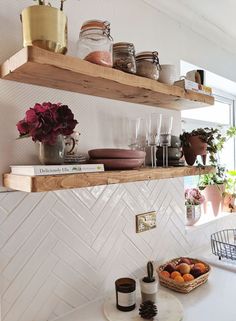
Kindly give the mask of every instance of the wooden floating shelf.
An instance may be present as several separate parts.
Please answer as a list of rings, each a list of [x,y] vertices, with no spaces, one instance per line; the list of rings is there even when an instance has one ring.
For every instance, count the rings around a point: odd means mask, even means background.
[[[1,69],[1,78],[14,81],[58,89],[122,101],[177,110],[190,109],[212,105],[214,104],[214,97],[198,93],[191,91],[187,91],[182,88],[175,86],[171,86],[149,79],[125,73],[121,71],[93,64],[75,57],[67,56],[50,52],[40,48],[34,47],[25,47],[2,64]]]
[[[215,168],[210,166],[202,168],[188,166],[184,167],[177,167],[161,168],[159,167],[155,169],[151,168],[144,168],[137,170],[111,171],[92,173],[85,173],[61,175],[43,176],[25,176],[10,174],[4,174],[3,181],[3,185],[8,188],[28,192],[44,192],[64,189],[81,188],[102,185],[106,185],[140,181],[162,179],[179,177],[184,176],[201,175],[215,172]]]

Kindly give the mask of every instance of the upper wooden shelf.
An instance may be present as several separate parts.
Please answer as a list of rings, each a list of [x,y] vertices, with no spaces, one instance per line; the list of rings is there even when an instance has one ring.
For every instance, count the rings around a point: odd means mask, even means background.
[[[53,53],[37,47],[25,47],[1,65],[1,78],[15,81],[74,92],[128,102],[177,110],[189,109],[207,106],[214,104],[214,98],[210,96],[188,91],[176,86],[171,86],[149,79],[125,73],[114,69],[101,66],[90,63],[75,57],[61,55]]]
[[[152,168],[144,168],[137,170],[113,171],[109,171],[93,173],[85,173],[61,175],[43,176],[25,176],[9,174],[4,174],[3,181],[3,185],[8,188],[28,192],[44,192],[56,190],[78,188],[123,183],[150,180],[172,178],[184,176],[200,175],[215,172],[215,168],[210,166],[202,168],[188,166],[186,167],[173,167],[163,168],[159,167],[154,169]]]

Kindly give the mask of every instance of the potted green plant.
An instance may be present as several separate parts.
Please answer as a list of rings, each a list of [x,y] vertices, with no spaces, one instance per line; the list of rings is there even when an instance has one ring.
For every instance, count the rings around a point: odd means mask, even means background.
[[[204,212],[206,213],[210,211],[215,216],[217,216],[223,209],[223,196],[225,189],[226,176],[225,175],[225,168],[220,166],[216,166],[216,173],[205,174],[205,175],[200,176],[199,184],[199,188],[202,192],[205,198],[205,202],[203,205]]]
[[[236,171],[234,170],[230,171],[229,170],[226,174],[225,190],[223,194],[224,198],[224,210],[228,212],[233,212],[235,211],[235,207],[236,189]]]
[[[63,11],[63,5],[65,0],[60,0],[60,8],[56,8],[52,7],[48,1],[44,0],[37,0],[37,5],[30,6],[24,9],[21,14],[21,18],[23,30],[23,43],[24,47],[29,46],[37,46],[44,49],[55,52],[65,54],[67,50],[67,18]]]
[[[218,154],[223,148],[225,143],[231,138],[236,136],[236,127],[231,127],[223,134],[220,130],[220,128],[215,129],[212,136],[209,140],[207,149],[209,153],[209,164],[216,167],[216,172],[211,174],[206,174],[201,176],[199,182],[199,189],[202,190],[203,194],[205,198],[204,208],[204,212],[209,212],[209,209],[216,217],[223,209],[223,197],[225,190],[225,184],[227,180],[226,177],[226,171],[225,167],[221,166],[218,161]]]
[[[184,132],[180,137],[182,144],[183,151],[187,164],[191,166],[194,164],[197,158],[197,155],[201,155],[204,166],[206,163],[206,159],[207,153],[209,153],[211,162],[215,162],[215,158],[214,156],[217,150],[216,146],[218,143],[218,141],[222,139],[219,129],[215,128],[211,128],[205,127],[207,128],[199,128],[194,130],[190,132]]]

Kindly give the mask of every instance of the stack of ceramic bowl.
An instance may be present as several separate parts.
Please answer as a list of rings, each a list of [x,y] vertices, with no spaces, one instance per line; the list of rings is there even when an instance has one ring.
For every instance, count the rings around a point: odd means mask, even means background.
[[[116,170],[135,169],[139,168],[144,165],[146,153],[143,151],[136,150],[118,149],[93,149],[95,150],[90,150],[88,153],[90,157],[89,163],[100,164],[104,164],[105,170]]]
[[[168,147],[168,165],[171,166],[184,166],[183,153],[182,154],[181,142],[178,136],[173,136],[172,134],[171,139],[171,145],[172,146]],[[162,166],[163,164],[163,149],[162,147],[158,147],[157,152],[157,164],[158,166]]]

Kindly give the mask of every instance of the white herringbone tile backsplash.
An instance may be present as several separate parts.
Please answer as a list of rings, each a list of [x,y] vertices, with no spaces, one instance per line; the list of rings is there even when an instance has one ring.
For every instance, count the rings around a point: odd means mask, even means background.
[[[57,192],[29,194],[18,192],[0,194],[0,254],[2,321],[47,321],[63,314],[87,302],[103,295],[107,291],[113,288],[115,279],[122,276],[131,276],[138,279],[143,274],[146,262],[150,259],[155,260],[161,260],[185,254],[192,250],[205,244],[209,246],[209,234],[218,227],[216,223],[191,234],[186,234],[184,223],[183,178],[105,186],[82,189],[68,190]],[[153,230],[139,234],[135,234],[135,215],[150,210],[157,210],[157,228]]]

